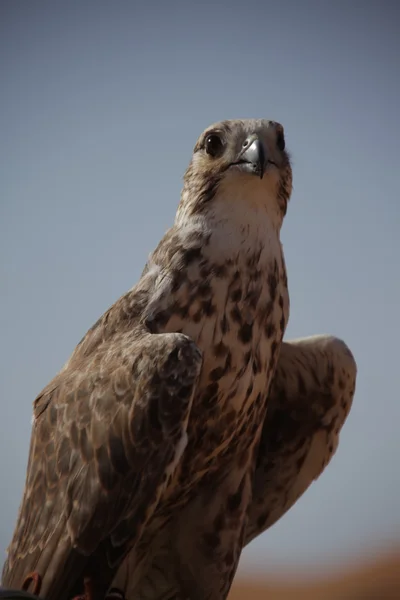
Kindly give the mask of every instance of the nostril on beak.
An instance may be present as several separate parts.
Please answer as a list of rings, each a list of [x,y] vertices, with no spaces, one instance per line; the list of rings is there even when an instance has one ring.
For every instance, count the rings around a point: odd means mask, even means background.
[[[266,150],[262,142],[257,135],[250,135],[242,144],[242,149],[239,155],[239,163],[243,164],[247,164],[247,171],[257,174],[262,178],[266,168]]]

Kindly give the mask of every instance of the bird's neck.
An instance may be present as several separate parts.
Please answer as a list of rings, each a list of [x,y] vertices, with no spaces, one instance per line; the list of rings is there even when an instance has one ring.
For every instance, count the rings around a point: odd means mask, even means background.
[[[176,217],[175,226],[182,232],[182,236],[191,236],[194,231],[201,233],[208,241],[205,250],[220,260],[234,260],[239,256],[245,257],[264,248],[267,253],[269,249],[274,249],[280,245],[280,230],[282,222],[282,216],[274,198],[266,198],[264,190],[262,194],[246,194],[246,189],[241,186],[240,190],[231,189],[226,191],[222,189],[207,203],[203,203],[201,210],[194,210],[194,203],[184,196],[189,192],[183,190],[181,203]]]

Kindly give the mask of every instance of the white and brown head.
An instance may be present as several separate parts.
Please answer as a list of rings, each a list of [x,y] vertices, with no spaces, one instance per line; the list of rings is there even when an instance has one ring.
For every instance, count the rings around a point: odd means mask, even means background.
[[[285,140],[283,126],[273,121],[257,119],[222,121],[207,128],[199,138],[195,146],[192,159],[184,177],[184,186],[178,215],[204,214],[213,209],[213,205],[219,197],[226,204],[227,199],[233,205],[243,201],[247,208],[264,208],[276,218],[280,227],[285,216],[292,189],[292,173],[289,156],[285,148]]]

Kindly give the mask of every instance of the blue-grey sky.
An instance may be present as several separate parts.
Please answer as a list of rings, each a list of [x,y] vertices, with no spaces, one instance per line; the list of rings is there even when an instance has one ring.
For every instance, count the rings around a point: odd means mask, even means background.
[[[290,286],[291,312],[287,338],[327,332],[343,337],[353,350],[359,369],[356,397],[335,458],[324,474],[284,518],[243,552],[242,569],[327,564],[400,538],[400,451],[399,344],[400,268],[399,148],[400,68],[400,3],[387,1],[220,2],[105,2],[101,1],[35,2],[3,0],[0,6],[0,228],[1,276],[0,347],[1,379],[0,464],[1,482],[0,553],[10,539],[24,481],[34,397],[60,368],[84,333],[111,303],[136,282],[149,253],[172,222],[180,193],[181,179],[197,137],[208,124],[224,118],[263,117],[281,121],[293,159],[294,191],[282,232]]]

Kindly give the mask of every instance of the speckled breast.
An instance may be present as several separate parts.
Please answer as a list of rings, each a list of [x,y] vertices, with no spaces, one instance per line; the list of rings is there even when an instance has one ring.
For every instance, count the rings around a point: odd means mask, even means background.
[[[180,331],[194,339],[203,352],[203,365],[199,389],[194,400],[188,428],[189,441],[177,474],[178,478],[186,481],[201,477],[210,470],[222,468],[224,462],[234,454],[244,451],[256,441],[256,435],[265,414],[268,389],[276,364],[279,350],[288,318],[289,303],[286,274],[283,256],[268,262],[262,270],[256,261],[230,265],[210,278],[183,282],[176,295],[175,308],[165,327],[165,331]]]

